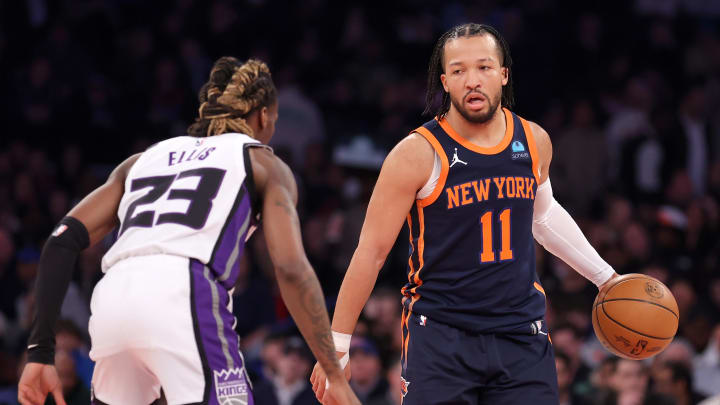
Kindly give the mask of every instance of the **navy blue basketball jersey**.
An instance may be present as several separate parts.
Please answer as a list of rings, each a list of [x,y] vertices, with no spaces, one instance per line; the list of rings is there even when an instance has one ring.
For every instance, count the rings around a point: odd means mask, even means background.
[[[536,146],[528,122],[503,108],[507,125],[504,139],[494,148],[480,147],[459,136],[445,119],[433,119],[414,131],[426,138],[441,159],[441,172],[437,185],[430,196],[416,201],[407,218],[410,235],[410,253],[407,284],[402,288],[405,323],[412,312],[472,332],[512,332],[531,333],[535,321],[543,318],[545,311],[545,297],[535,271],[535,246],[532,233],[533,207],[539,176]]]

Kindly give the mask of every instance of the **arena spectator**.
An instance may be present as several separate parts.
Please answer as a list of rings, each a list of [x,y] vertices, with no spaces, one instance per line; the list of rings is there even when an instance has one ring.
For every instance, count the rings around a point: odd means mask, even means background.
[[[693,377],[691,369],[688,365],[680,362],[670,361],[661,364],[658,371],[653,376],[653,380],[654,390],[669,397],[673,398],[675,405],[696,405],[706,397],[693,391]]]

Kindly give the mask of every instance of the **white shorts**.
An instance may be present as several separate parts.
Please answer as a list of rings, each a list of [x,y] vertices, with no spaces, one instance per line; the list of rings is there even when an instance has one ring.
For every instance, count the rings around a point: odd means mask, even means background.
[[[177,256],[154,255],[128,258],[111,267],[96,286],[92,296],[89,328],[92,344],[90,356],[96,363],[92,381],[93,403],[133,405],[146,405],[159,398],[162,387],[168,404],[254,404],[251,389],[239,348],[239,338],[233,329],[234,319],[230,310],[230,297],[227,291],[213,279],[209,270],[201,262]]]

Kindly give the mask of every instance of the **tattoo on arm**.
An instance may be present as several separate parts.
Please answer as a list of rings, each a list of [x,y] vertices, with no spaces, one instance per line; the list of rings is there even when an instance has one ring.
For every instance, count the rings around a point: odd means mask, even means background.
[[[337,360],[334,343],[331,332],[329,317],[325,305],[324,297],[317,277],[303,255],[304,261],[297,264],[303,268],[289,271],[296,276],[281,277],[288,284],[281,283],[281,288],[283,295],[287,294],[286,303],[296,319],[298,325],[316,357],[328,376],[342,373]],[[294,205],[291,200],[284,195],[277,195],[272,201],[275,207],[281,208],[293,225],[299,228],[300,222]],[[272,250],[274,244],[268,244]],[[276,250],[282,248],[275,245]],[[271,250],[271,256],[276,256]]]
[[[294,224],[299,225],[299,220],[295,208],[286,201],[284,201],[280,199],[276,199],[275,201],[275,205],[283,209],[293,222]]]
[[[308,337],[315,341],[319,352],[316,355],[324,370],[330,374],[334,368],[332,361],[337,358],[334,343],[330,329],[329,318],[326,310],[321,288],[315,275],[311,273],[297,281],[297,289],[300,293],[301,308],[305,313],[311,322],[310,335]]]

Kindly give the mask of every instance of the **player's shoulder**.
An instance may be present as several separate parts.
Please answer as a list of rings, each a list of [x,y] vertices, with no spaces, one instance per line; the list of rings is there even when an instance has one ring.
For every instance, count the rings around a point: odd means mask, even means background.
[[[398,142],[387,157],[392,158],[411,159],[415,161],[429,160],[431,163],[434,158],[434,148],[428,139],[423,135],[417,131],[413,131]]]
[[[258,147],[253,147],[249,148],[250,163],[252,164],[253,175],[258,183],[264,183],[269,180],[285,182],[289,180],[293,179],[292,171],[288,165],[281,159],[273,153],[272,149],[261,144],[258,144]]]
[[[248,148],[251,159],[253,161],[267,169],[274,169],[284,171],[290,171],[289,166],[276,155],[274,153],[272,149],[262,144],[257,144],[257,147],[252,147]]]
[[[406,185],[415,190],[419,189],[425,183],[432,173],[435,156],[434,148],[427,139],[417,132],[412,132],[399,141],[386,157],[381,170],[380,177],[384,179],[388,179],[396,184],[401,184]]]
[[[545,142],[550,142],[550,138],[548,133],[542,126],[537,123],[533,121],[528,120],[529,125],[534,137],[535,137],[536,141]]]
[[[121,163],[113,170],[108,178],[108,183],[113,183],[115,182],[123,184],[126,178],[127,178],[128,174],[137,161],[142,155],[144,153],[140,152],[132,155],[126,159]]]
[[[529,120],[523,118],[518,115],[521,118],[526,121],[531,132],[531,134],[525,134],[528,136],[532,136],[534,140],[539,152],[542,154],[547,151],[551,151],[552,145],[550,137],[548,133],[542,126],[537,123],[533,121]]]
[[[297,185],[291,169],[284,161],[274,154],[270,148],[261,144],[256,147],[249,148],[249,158],[251,166],[254,187],[254,191],[261,200],[268,190],[280,188],[287,190],[295,204],[297,201]]]
[[[549,135],[547,131],[541,126],[535,122],[529,121],[529,124],[534,137],[537,148],[540,155],[544,157],[548,157],[552,155],[552,143]]]
[[[549,134],[542,126],[535,122],[530,120],[526,120],[531,133],[525,135],[533,138],[539,157],[541,166],[545,166],[548,165],[552,158],[553,151],[552,150],[552,143]]]

